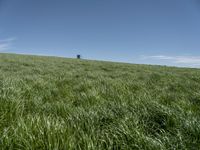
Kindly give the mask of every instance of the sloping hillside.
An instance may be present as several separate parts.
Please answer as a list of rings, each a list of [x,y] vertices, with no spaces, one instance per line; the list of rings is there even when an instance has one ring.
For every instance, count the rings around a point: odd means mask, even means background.
[[[81,60],[50,57],[29,56],[9,54],[0,54],[0,149],[23,149],[25,150],[32,149],[64,150],[77,149],[99,150],[106,149],[200,149],[200,70],[194,69],[141,65]]]

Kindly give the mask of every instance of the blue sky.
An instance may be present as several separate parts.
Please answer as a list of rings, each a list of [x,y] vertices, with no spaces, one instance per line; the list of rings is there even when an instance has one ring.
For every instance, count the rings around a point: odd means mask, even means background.
[[[78,54],[82,54],[83,58],[134,63],[170,65],[175,66],[200,67],[200,0],[0,0],[0,52],[59,56],[66,57],[74,57]]]

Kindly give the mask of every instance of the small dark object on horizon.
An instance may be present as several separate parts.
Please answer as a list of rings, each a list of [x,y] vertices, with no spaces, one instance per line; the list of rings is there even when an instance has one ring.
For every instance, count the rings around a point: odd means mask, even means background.
[[[78,54],[77,57],[77,59],[81,59],[81,55]]]

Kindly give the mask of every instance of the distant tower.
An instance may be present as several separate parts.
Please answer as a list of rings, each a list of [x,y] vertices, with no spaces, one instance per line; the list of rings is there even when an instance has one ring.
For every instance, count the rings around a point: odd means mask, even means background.
[[[77,59],[81,59],[81,55],[79,53],[77,56]]]

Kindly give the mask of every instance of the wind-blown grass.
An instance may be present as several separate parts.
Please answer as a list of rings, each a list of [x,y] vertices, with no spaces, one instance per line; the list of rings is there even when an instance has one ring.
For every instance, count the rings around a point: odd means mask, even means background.
[[[167,67],[144,65],[137,65],[105,62],[70,59],[51,57],[28,56],[5,54],[0,54],[0,149],[4,150],[11,149],[37,150],[40,149],[57,150],[84,149],[92,150],[113,149],[179,149],[200,149],[200,70],[183,68]]]

